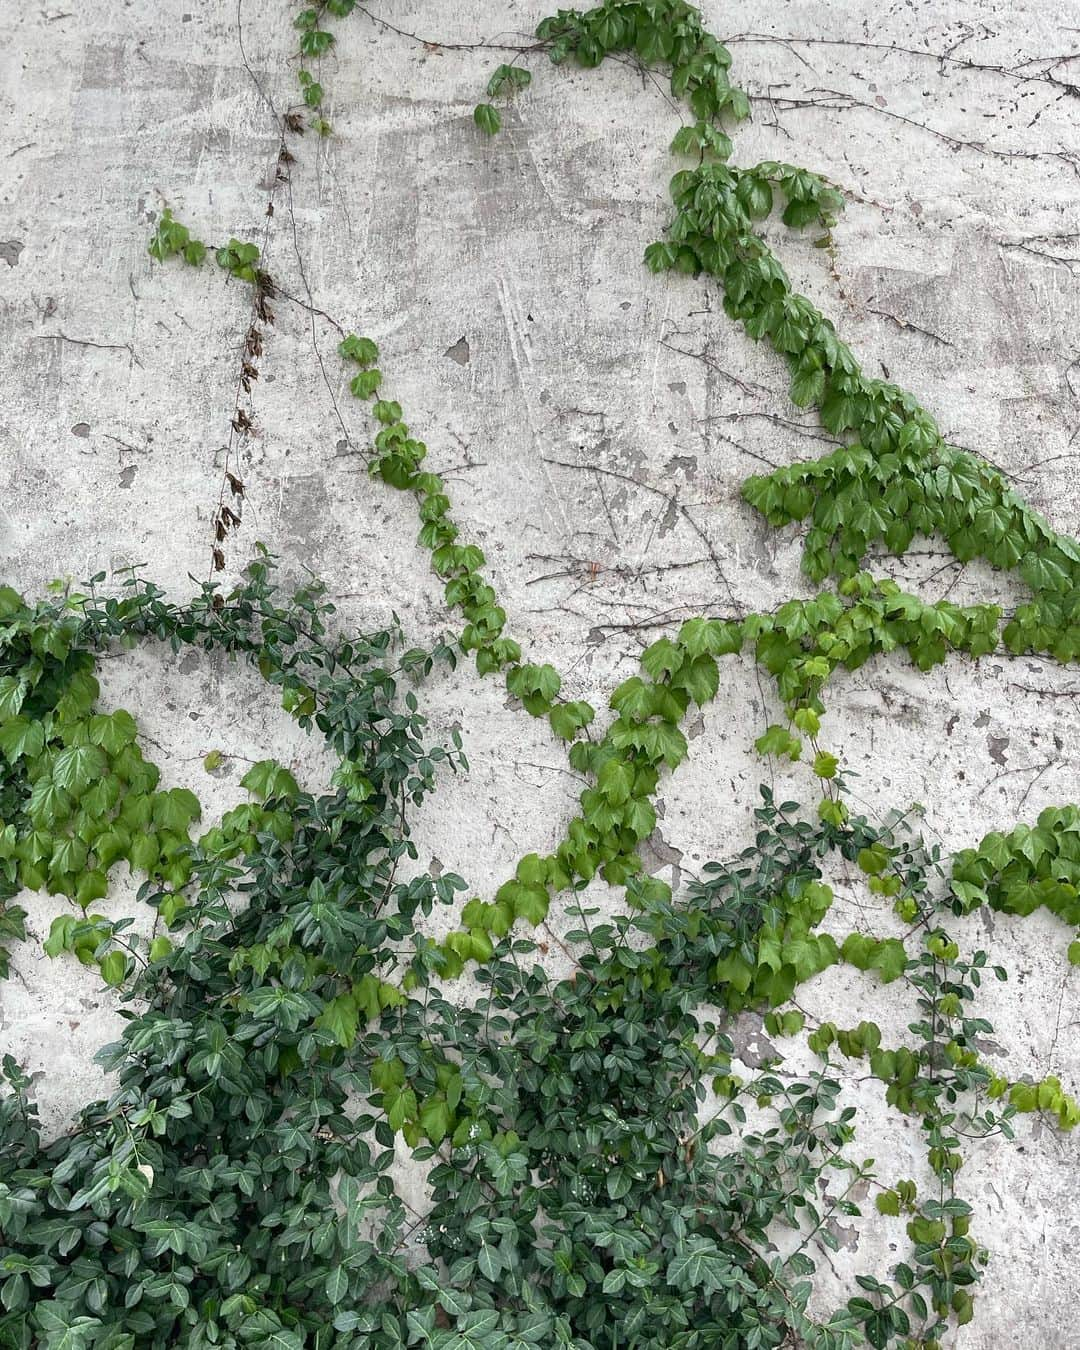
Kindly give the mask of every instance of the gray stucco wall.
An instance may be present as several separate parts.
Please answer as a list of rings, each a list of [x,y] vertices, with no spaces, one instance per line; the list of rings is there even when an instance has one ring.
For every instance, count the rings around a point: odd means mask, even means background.
[[[514,631],[598,708],[665,622],[738,604],[761,609],[805,591],[794,532],[770,532],[737,497],[746,473],[812,452],[814,427],[787,402],[783,370],[725,319],[709,283],[648,275],[639,260],[668,218],[669,141],[678,119],[659,89],[620,65],[586,73],[536,66],[535,83],[489,143],[470,120],[495,55],[410,42],[358,14],[338,27],[337,57],[323,64],[334,137],[305,137],[269,228],[269,267],[286,289],[381,343],[385,378],[453,489],[457,516],[485,550]],[[35,594],[54,576],[80,577],[135,562],[176,595],[205,573],[248,297],[219,276],[151,267],[145,243],[165,203],[205,238],[260,237],[276,145],[272,123],[241,60],[236,10],[225,0],[90,0],[68,12],[60,2],[6,7],[0,63],[0,437],[0,541],[4,580]],[[731,37],[738,79],[756,95],[754,122],[736,136],[736,160],[789,159],[829,175],[852,196],[830,253],[775,226],[781,259],[876,374],[879,366],[933,409],[948,437],[1004,466],[1059,531],[1080,531],[1080,299],[1078,102],[1080,7],[1067,4],[849,0],[741,5],[709,0],[712,30]],[[1078,676],[1034,660],[953,661],[926,677],[890,657],[834,684],[827,740],[846,756],[866,810],[923,802],[927,834],[952,850],[1079,794]],[[440,591],[416,542],[412,503],[368,481],[359,453],[365,419],[346,396],[329,326],[282,302],[252,401],[258,431],[245,452],[246,514],[228,563],[238,568],[255,540],[324,578],[346,617],[371,626],[395,611],[418,642],[448,626]],[[466,668],[434,681],[427,699],[436,728],[461,725],[472,770],[427,805],[416,825],[420,850],[488,895],[524,852],[551,848],[574,809],[578,785],[545,727],[510,708],[504,690]],[[982,1146],[960,1178],[994,1258],[964,1349],[1080,1346],[1074,1323],[1077,1143],[1029,1121],[1016,1142]],[[195,788],[210,818],[240,800],[244,759],[275,755],[314,787],[327,767],[249,671],[144,650],[102,662],[106,699],[135,711],[167,784]],[[763,766],[751,746],[776,707],[748,663],[724,667],[720,699],[692,728],[690,761],[665,785],[652,865],[673,880],[746,842]],[[102,1086],[89,1056],[116,1028],[115,1004],[87,970],[51,963],[29,942],[0,998],[1,1043],[33,1067],[50,1123]],[[1064,961],[1065,936],[1049,919],[995,920],[971,930],[1012,972],[985,1004],[997,1032],[988,1057],[1013,1075],[1054,1073],[1080,1090],[1076,975]],[[377,10],[400,29],[453,43],[529,31],[546,10],[534,0],[386,0]],[[280,106],[293,100],[291,6],[247,2],[240,7],[246,60]],[[889,1179],[918,1173],[919,1137],[868,1085],[850,1088],[864,1121],[859,1144]],[[926,597],[1013,599],[999,579],[928,550],[890,569]],[[822,1269],[883,1268],[907,1248],[901,1226],[869,1211]],[[867,984],[843,967],[807,986],[802,1002],[844,1024],[867,1014]],[[839,876],[838,930],[858,922],[867,894]],[[877,1018],[902,1028],[912,1014],[893,990],[873,991]],[[40,938],[59,902],[36,895],[25,900]],[[312,347],[318,344],[349,432],[343,435]],[[785,773],[785,793],[812,796],[808,770]],[[740,1028],[750,1062],[766,1047],[759,1026]],[[110,912],[134,908],[133,890],[117,889]],[[213,776],[200,761],[214,747],[227,757]]]

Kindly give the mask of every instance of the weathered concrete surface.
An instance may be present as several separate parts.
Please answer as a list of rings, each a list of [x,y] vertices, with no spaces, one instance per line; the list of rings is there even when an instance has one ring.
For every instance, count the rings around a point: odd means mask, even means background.
[[[289,291],[380,342],[387,382],[452,485],[459,517],[485,549],[516,634],[598,707],[665,621],[805,593],[795,533],[769,533],[738,500],[738,483],[765,458],[779,463],[814,451],[813,428],[786,400],[783,370],[725,320],[709,284],[649,276],[639,258],[668,218],[669,141],[678,119],[656,86],[617,64],[593,73],[536,68],[536,80],[493,143],[479,137],[470,115],[497,54],[420,45],[358,15],[338,26],[338,56],[323,64],[335,137],[304,140],[269,231],[269,266]],[[260,237],[275,146],[270,117],[242,63],[235,6],[225,0],[90,0],[78,7],[8,6],[0,55],[0,388],[0,538],[5,578],[33,593],[58,574],[79,577],[139,560],[175,594],[206,572],[247,299],[218,276],[151,267],[145,243],[165,202],[205,238]],[[1080,421],[1077,99],[1062,83],[1080,79],[1078,4],[854,1],[747,5],[707,3],[713,30],[732,37],[736,77],[756,95],[754,125],[737,134],[736,160],[791,159],[827,173],[854,196],[830,253],[775,227],[784,263],[868,363],[920,394],[953,438],[1003,465],[1060,530],[1080,531],[1076,436]],[[921,800],[928,834],[951,849],[1078,794],[1077,676],[1033,661],[954,662],[927,678],[892,658],[876,662],[833,689],[828,739],[849,758],[868,810]],[[252,401],[258,432],[244,458],[248,508],[228,565],[239,567],[255,538],[323,576],[347,615],[370,625],[396,610],[421,642],[448,622],[406,499],[369,483],[355,449],[367,432],[334,362],[332,329],[281,303]],[[1080,1346],[1074,1322],[1077,1144],[1036,1124],[979,1151],[961,1179],[994,1258],[965,1349]],[[473,771],[433,800],[417,826],[422,850],[487,894],[522,852],[552,846],[573,809],[577,785],[543,727],[509,708],[498,684],[460,670],[429,693],[436,727],[462,726]],[[210,778],[200,761],[211,747],[238,757],[277,754],[314,786],[326,769],[249,672],[148,652],[106,662],[106,696],[136,712],[169,782],[194,786],[211,815],[238,801],[241,757]],[[750,745],[776,705],[747,663],[725,668],[721,698],[696,728],[689,761],[663,789],[655,867],[682,876],[746,840],[762,768]],[[114,1010],[85,972],[49,964],[31,942],[1,995],[2,1042],[35,1068],[50,1122],[101,1087],[88,1055],[116,1030]],[[986,1004],[1009,1074],[1054,1072],[1080,1090],[1076,977],[1064,962],[1065,934],[1048,922],[997,920],[974,933],[1013,973]],[[376,9],[397,28],[448,43],[528,32],[545,11],[535,0],[384,0]],[[292,101],[290,6],[245,2],[240,13],[247,62],[280,107]],[[878,1157],[885,1180],[919,1173],[917,1133],[859,1084],[863,1151]],[[928,552],[893,569],[928,596],[1012,598],[999,579]],[[902,1228],[869,1212],[822,1270],[882,1269],[907,1249]],[[807,987],[804,1003],[844,1024],[866,1012],[866,983],[844,968]],[[881,921],[852,882],[837,927]],[[349,436],[339,426],[312,345],[322,351]],[[36,935],[46,932],[54,901],[30,899]],[[877,993],[882,1017],[903,1027],[911,1013]],[[807,770],[788,773],[793,795],[813,793]]]

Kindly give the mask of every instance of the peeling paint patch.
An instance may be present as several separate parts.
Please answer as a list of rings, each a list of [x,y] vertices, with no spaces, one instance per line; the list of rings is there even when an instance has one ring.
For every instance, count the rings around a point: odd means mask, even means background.
[[[445,355],[461,366],[465,366],[469,364],[471,357],[471,350],[467,339],[464,335],[447,350]]]
[[[734,1048],[734,1057],[750,1069],[759,1069],[765,1064],[776,1061],[781,1058],[773,1044],[764,1033],[764,1022],[762,1017],[755,1013],[748,1012],[736,1016],[726,1029]]]
[[[859,1244],[858,1230],[855,1225],[844,1226],[835,1219],[829,1216],[824,1225],[825,1229],[835,1241],[838,1247],[850,1251],[857,1251]]]
[[[0,242],[0,257],[12,268],[18,265],[20,255],[26,246],[21,240],[9,240]]]

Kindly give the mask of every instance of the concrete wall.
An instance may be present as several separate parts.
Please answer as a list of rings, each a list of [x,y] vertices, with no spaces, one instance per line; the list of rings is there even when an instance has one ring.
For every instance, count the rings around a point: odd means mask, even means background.
[[[334,137],[304,139],[269,226],[269,267],[288,291],[381,343],[387,383],[448,481],[469,537],[483,545],[515,634],[597,707],[663,625],[695,612],[767,607],[804,591],[795,532],[769,532],[737,497],[745,474],[825,448],[786,397],[784,371],[725,319],[710,284],[648,275],[639,257],[668,219],[669,140],[679,121],[660,86],[617,64],[591,73],[536,66],[536,80],[490,143],[470,119],[497,54],[415,43],[358,14],[339,26],[338,56],[323,63]],[[280,107],[294,99],[290,7],[226,0],[55,1],[7,7],[0,61],[0,388],[0,537],[4,579],[35,595],[50,580],[145,561],[147,574],[179,595],[206,572],[248,297],[219,276],[151,266],[145,243],[166,202],[205,239],[261,238],[276,146],[272,122],[240,55]],[[951,438],[1002,465],[1059,530],[1080,530],[1075,444],[1080,418],[1077,97],[1080,8],[1067,4],[853,0],[751,4],[709,0],[711,27],[732,39],[736,79],[755,95],[755,122],[736,136],[736,160],[791,159],[832,176],[853,198],[829,253],[776,225],[775,242],[793,278],[832,318],[866,363],[919,394]],[[922,801],[927,835],[950,850],[1078,794],[1077,676],[1034,660],[953,661],[928,677],[889,657],[834,685],[826,740],[846,756],[867,811]],[[366,421],[345,390],[330,326],[282,302],[251,404],[258,432],[245,449],[246,515],[227,562],[237,569],[256,540],[324,577],[347,618],[375,625],[395,610],[418,642],[448,624],[407,499],[368,481],[360,455]],[[417,825],[420,850],[488,895],[522,853],[555,844],[579,789],[545,727],[509,707],[500,684],[463,671],[436,680],[428,696],[435,726],[461,725],[473,770],[429,803]],[[1073,1323],[1077,1144],[1029,1122],[1016,1143],[981,1147],[960,1180],[995,1259],[964,1348],[1080,1345]],[[211,818],[239,800],[244,758],[275,754],[315,787],[326,767],[252,674],[187,655],[144,651],[103,661],[106,701],[133,709],[169,784],[193,786]],[[719,701],[693,726],[690,759],[663,788],[651,864],[675,881],[746,841],[763,766],[751,747],[776,705],[747,663],[725,667]],[[2,1043],[36,1069],[49,1122],[102,1087],[88,1057],[117,1027],[113,1001],[85,971],[49,963],[31,941],[0,996]],[[1013,973],[984,1006],[998,1030],[987,1057],[1010,1074],[1053,1072],[1080,1089],[1076,994],[1060,927],[999,917],[969,932]],[[450,43],[514,37],[545,14],[537,0],[386,0],[375,9],[401,30]],[[891,570],[928,597],[1013,599],[1001,579],[927,549]],[[867,1087],[851,1089],[885,1180],[917,1173],[920,1137]],[[902,1228],[869,1212],[822,1270],[883,1269],[907,1250]],[[844,1024],[866,1014],[868,985],[854,970],[832,970],[805,990],[805,1005]],[[837,929],[878,920],[864,891],[838,877]],[[57,901],[29,897],[35,935],[44,935]],[[751,1022],[739,1029],[750,1062],[767,1044]],[[881,1019],[903,1026],[912,1014],[878,995]],[[811,797],[809,771],[792,770],[784,791]],[[200,762],[213,747],[227,756],[214,776]],[[114,914],[135,907],[130,889],[109,900]]]

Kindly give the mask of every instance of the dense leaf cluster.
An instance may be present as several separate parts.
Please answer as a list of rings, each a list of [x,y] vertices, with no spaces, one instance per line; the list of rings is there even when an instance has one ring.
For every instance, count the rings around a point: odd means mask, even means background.
[[[670,236],[645,250],[649,267],[717,278],[727,311],[788,361],[792,396],[844,442],[830,455],[747,481],[743,495],[774,526],[807,519],[806,572],[838,587],[766,614],[694,618],[644,651],[640,671],[612,692],[606,731],[550,665],[524,663],[477,547],[461,542],[446,488],[383,385],[375,342],[350,335],[339,346],[355,397],[374,401],[373,475],[417,498],[423,544],[465,626],[454,645],[402,652],[396,629],[343,639],[317,585],[283,596],[265,556],[227,596],[210,584],[182,608],[133,575],[117,596],[75,595],[34,608],[0,590],[0,940],[23,936],[17,889],[47,887],[78,902],[55,921],[46,950],[74,954],[131,997],[123,1038],[101,1055],[117,1086],[53,1143],[40,1142],[28,1080],[9,1059],[0,1117],[0,1343],[17,1347],[434,1347],[439,1350],[767,1347],[936,1346],[950,1322],[968,1322],[983,1254],[969,1232],[971,1209],[955,1192],[962,1138],[1009,1132],[1016,1112],[1042,1111],[1068,1130],[1080,1111],[1055,1078],[1015,1084],[986,1068],[976,1046],[993,1029],[972,1007],[988,957],[962,958],[947,918],[982,905],[1021,915],[1044,905],[1073,927],[1080,921],[1080,829],[1074,807],[1055,809],[954,858],[950,875],[902,827],[850,816],[840,763],[818,740],[830,676],[902,647],[924,671],[958,650],[976,658],[997,648],[1000,609],[925,602],[860,570],[878,543],[901,555],[918,534],[942,533],[956,557],[1018,570],[1034,594],[1003,630],[1009,649],[1078,656],[1080,553],[1014,494],[999,470],[944,443],[932,418],[898,387],[866,377],[827,319],[797,293],[754,226],[779,207],[788,226],[833,226],[842,198],[819,176],[785,163],[733,168],[721,116],[745,117],[750,103],[728,80],[730,57],[686,0],[608,0],[589,12],[564,10],[539,26],[537,47],[590,68],[614,52],[670,67],[672,89],[694,112],[672,147],[699,162],[674,177]],[[450,934],[436,941],[426,921],[466,887],[459,877],[415,872],[407,815],[433,789],[437,768],[465,765],[459,747],[429,746],[411,681],[461,649],[567,743],[571,766],[587,778],[578,814],[550,856],[527,855],[489,901],[471,897]],[[329,792],[313,795],[270,760],[243,779],[254,797],[194,842],[192,794],[159,791],[128,714],[97,710],[94,650],[143,638],[224,651],[254,662],[302,726],[320,731],[339,760]],[[809,758],[822,795],[813,818],[763,792],[756,846],[678,895],[642,870],[637,848],[654,829],[657,784],[686,757],[685,714],[719,695],[722,659],[747,647],[774,678],[787,717],[757,740],[761,753]],[[935,1188],[925,1196],[906,1178],[878,1190],[876,1211],[906,1221],[911,1253],[825,1321],[808,1313],[814,1247],[832,1245],[829,1218],[860,1213],[852,1193],[872,1182],[871,1165],[849,1162],[853,1109],[839,1104],[843,1064],[865,1059],[890,1103],[922,1127]],[[906,1042],[886,1047],[874,1022],[843,1028],[785,1007],[798,985],[839,960],[912,991],[917,1011]],[[906,939],[826,931],[833,895],[822,874],[832,856],[847,860],[910,927]],[[777,1059],[746,1083],[733,1071],[729,1015],[761,1011],[772,1036],[806,1035],[820,1067],[794,1075]],[[539,963],[552,898],[599,877],[626,888],[626,912],[603,919],[579,897],[562,949],[572,973],[557,980]],[[164,930],[142,949],[130,922],[88,913],[121,858],[137,871]],[[302,97],[322,133],[324,90],[308,65],[334,46],[324,19],[349,15],[356,0],[326,0],[299,14]],[[274,294],[255,245],[234,239],[214,252],[219,266],[263,297]],[[198,267],[208,249],[166,210],[149,249]],[[430,1209],[418,1214],[398,1188],[398,1150],[429,1166]],[[487,97],[512,96],[531,81],[517,61],[494,71]],[[500,113],[488,102],[474,116],[483,132],[499,131]],[[799,1234],[781,1257],[774,1241],[785,1225]],[[447,984],[473,966],[472,994]]]
[[[28,606],[12,588],[2,587],[0,591],[0,901],[0,937],[22,937],[23,910],[6,904],[21,889],[42,889],[75,901],[84,910],[107,894],[110,870],[121,861],[152,877],[180,887],[191,875],[186,853],[189,825],[200,813],[194,795],[181,789],[157,791],[158,769],[145,760],[136,740],[136,723],[127,711],[100,712],[95,709],[99,690],[92,653],[80,642],[85,624],[79,613],[61,601]],[[6,954],[0,951],[0,973],[6,974]],[[107,970],[117,975],[116,958]]]
[[[565,941],[577,958],[573,977],[555,981],[537,964],[535,943],[500,937],[472,1000],[450,999],[437,981],[421,921],[463,885],[456,876],[398,878],[398,863],[410,853],[405,803],[422,801],[446,752],[427,745],[414,694],[398,697],[401,674],[429,669],[433,656],[407,651],[390,666],[397,635],[329,638],[329,606],[310,590],[282,604],[266,559],[223,601],[211,587],[183,610],[136,583],[119,605],[80,605],[82,641],[146,635],[252,656],[304,723],[319,728],[342,760],[337,791],[312,797],[275,766],[261,766],[250,782],[270,815],[287,806],[288,832],[258,823],[231,841],[211,833],[189,850],[191,876],[168,920],[174,940],[138,974],[124,1037],[100,1056],[118,1083],[109,1099],[88,1106],[67,1136],[42,1146],[26,1081],[9,1060],[0,1157],[0,1337],[16,1347],[476,1347],[607,1347],[612,1337],[645,1349],[803,1345],[835,1350],[909,1330],[913,1314],[933,1333],[966,1288],[974,1246],[957,1263],[958,1228],[922,1233],[901,1283],[840,1311],[823,1324],[806,1315],[813,1262],[806,1249],[834,1211],[859,1213],[846,1196],[822,1205],[822,1179],[864,1177],[841,1153],[852,1131],[829,1066],[799,1078],[773,1066],[747,1084],[731,1074],[731,1042],[707,1009],[729,984],[717,966],[790,922],[803,899],[823,910],[823,861],[833,850],[853,859],[880,849],[904,872],[906,891],[923,893],[919,855],[864,822],[811,824],[765,797],[756,844],[733,866],[712,866],[679,904],[662,888],[636,883],[630,913],[603,922],[586,906]],[[394,1183],[395,1141],[399,1134],[430,1167],[431,1212],[413,1216]],[[940,1018],[912,1073],[928,1121],[940,1096],[964,1085],[939,1062]],[[799,1228],[804,1240],[784,1259],[771,1247],[776,1225]],[[149,881],[143,896],[156,905],[182,892]],[[437,1264],[405,1259],[413,1234]],[[747,1131],[744,1101],[773,1123]],[[941,1224],[937,1208],[923,1207],[911,1223]]]

